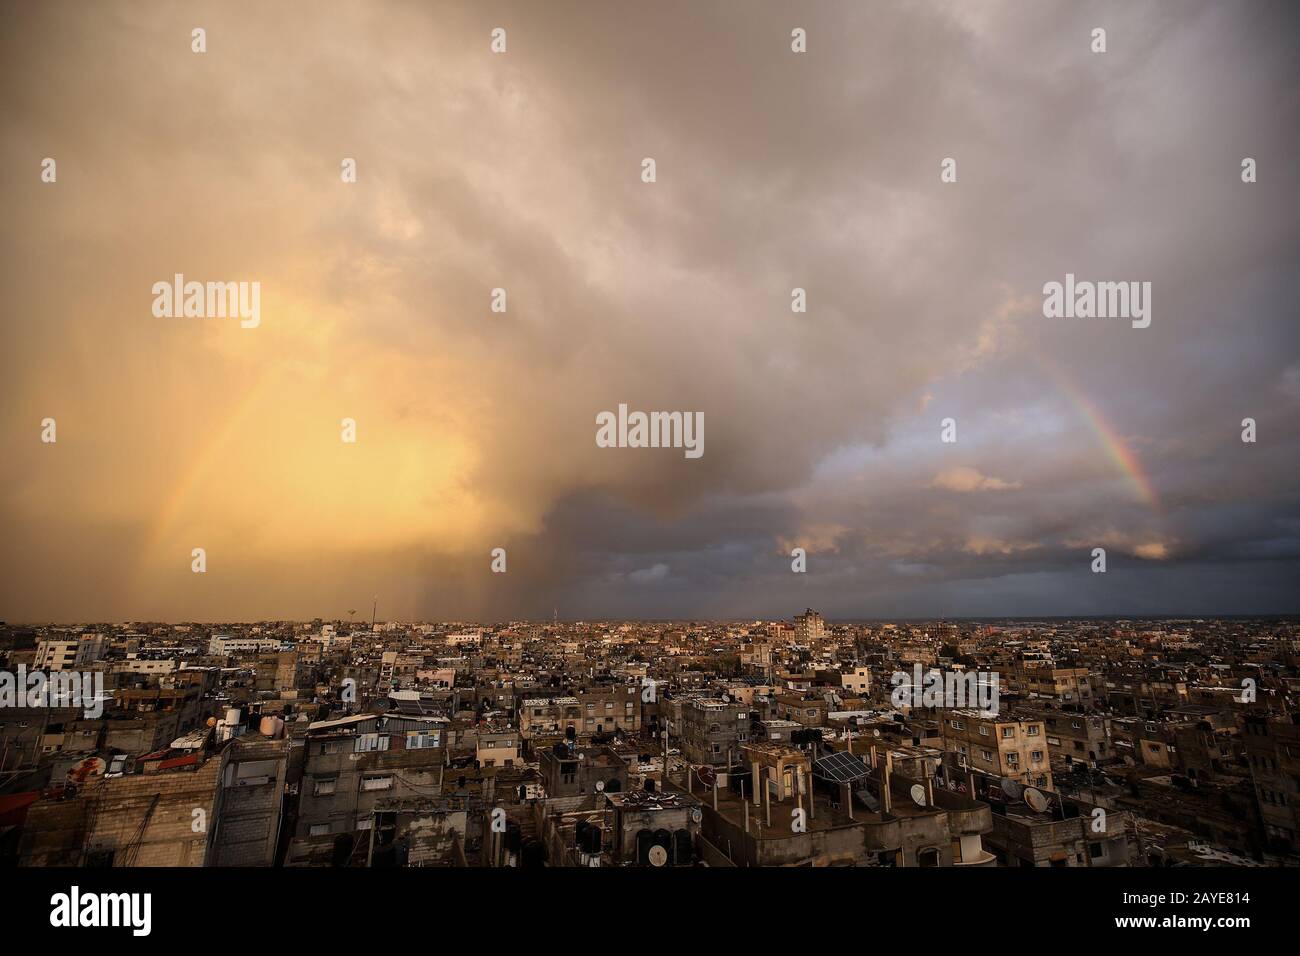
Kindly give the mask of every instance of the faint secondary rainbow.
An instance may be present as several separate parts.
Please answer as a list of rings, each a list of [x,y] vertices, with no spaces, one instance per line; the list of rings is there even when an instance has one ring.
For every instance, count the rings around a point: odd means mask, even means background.
[[[1081,390],[1064,368],[1045,354],[1039,352],[1037,358],[1060,390],[1071,402],[1090,427],[1110,458],[1125,475],[1141,499],[1153,509],[1160,510],[1160,501],[1148,475],[1142,466],[1140,461],[1114,426],[1109,423],[1099,407]]]

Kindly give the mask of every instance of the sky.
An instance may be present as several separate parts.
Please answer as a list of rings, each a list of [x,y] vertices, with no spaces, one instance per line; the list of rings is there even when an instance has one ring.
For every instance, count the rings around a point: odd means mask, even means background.
[[[0,618],[11,622],[340,618],[377,600],[381,620],[787,618],[810,605],[830,618],[1300,612],[1300,185],[1300,12],[1289,2],[683,2],[675,3],[153,2],[5,3],[0,47],[3,339],[0,355]],[[1151,282],[1151,322],[1044,316],[1044,283],[1079,280]],[[597,414],[631,408],[703,413],[705,450],[597,447]],[[260,283],[260,321],[154,315],[154,283],[186,280]],[[791,311],[793,288],[806,289],[807,312]],[[492,549],[506,549],[506,573],[492,572]],[[791,51],[793,29],[806,30],[806,53]],[[1256,160],[1257,181],[1242,182],[1243,158]],[[1242,419],[1256,420],[1256,442],[1242,442]],[[792,549],[806,550],[806,573],[792,571]],[[506,312],[490,309],[494,288],[506,289]]]

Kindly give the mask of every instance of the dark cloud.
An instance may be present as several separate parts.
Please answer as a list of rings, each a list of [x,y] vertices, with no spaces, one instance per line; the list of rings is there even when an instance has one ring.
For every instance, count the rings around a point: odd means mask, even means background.
[[[0,413],[0,610],[10,618],[337,616],[379,594],[391,617],[786,615],[809,603],[833,615],[1293,611],[1300,504],[1300,327],[1294,322],[1300,191],[1292,171],[1300,97],[1297,16],[1291,4],[997,3],[348,4],[18,5],[4,36],[0,167],[8,212],[0,267],[8,297],[0,371],[11,399]],[[263,324],[258,330],[151,318],[149,287],[174,274],[263,282]],[[1153,324],[1042,318],[1042,284],[1065,276],[1153,283]],[[595,447],[595,414],[618,406],[705,412],[705,454]],[[1107,576],[1087,572],[1091,546],[1111,553]],[[189,574],[192,546],[209,548],[210,573]],[[358,419],[358,445],[337,442],[341,417]],[[38,422],[58,417],[58,446],[40,444]],[[509,573],[489,574],[489,550],[508,548]],[[38,181],[42,157],[58,158],[58,185]],[[810,551],[808,575],[789,572],[792,547]],[[358,158],[359,183],[339,183],[342,157]],[[489,290],[508,289],[508,314],[488,312]],[[1240,183],[1241,157],[1259,160],[1259,183]],[[507,27],[509,53],[490,54],[488,34]],[[943,417],[958,419],[958,444],[938,442]],[[192,27],[208,29],[208,54],[189,52]],[[1108,53],[1088,51],[1092,27],[1108,29]],[[939,183],[939,161],[957,158],[958,183]],[[793,27],[808,30],[808,54],[788,52]],[[1237,440],[1246,416],[1259,421],[1259,443]],[[807,289],[809,313],[790,312],[792,287]],[[658,183],[639,182],[644,156],[658,161]]]

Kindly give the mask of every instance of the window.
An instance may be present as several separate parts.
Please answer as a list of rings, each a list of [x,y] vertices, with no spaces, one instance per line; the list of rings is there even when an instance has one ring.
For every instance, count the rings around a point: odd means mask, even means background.
[[[1009,739],[1014,738],[1015,731],[1013,727],[1008,726],[1001,729],[1001,736],[1005,739]]]
[[[436,748],[439,743],[439,733],[436,731],[429,732],[413,731],[406,734],[406,747],[408,750],[413,749],[419,749]]]
[[[374,733],[360,735],[356,738],[354,752],[385,751],[389,749],[389,740],[388,735],[384,735]]]
[[[1043,756],[1042,750],[1041,752],[1036,750],[1031,753],[1031,760],[1036,763],[1042,762]]]
[[[986,749],[981,750],[981,755],[984,760],[992,760],[993,756],[992,752]]]
[[[392,775],[384,775],[386,776],[368,777],[362,778],[361,791],[374,791],[391,789],[392,785]]]
[[[982,736],[989,736],[989,730],[987,726],[983,725],[979,727],[979,734]]]
[[[319,753],[320,755],[337,754],[342,752],[343,746],[341,741],[328,741],[321,743]]]
[[[310,828],[309,835],[313,837],[327,835],[331,832],[330,824],[327,823],[323,824],[313,824]]]
[[[964,725],[961,721],[957,720],[950,720],[950,727],[956,730],[962,730]]]
[[[317,779],[315,782],[314,795],[320,796],[332,794],[336,792],[337,778],[331,778],[329,779]]]
[[[1038,736],[1040,733],[1040,727],[1037,725],[1031,725],[1025,729],[1028,736]]]

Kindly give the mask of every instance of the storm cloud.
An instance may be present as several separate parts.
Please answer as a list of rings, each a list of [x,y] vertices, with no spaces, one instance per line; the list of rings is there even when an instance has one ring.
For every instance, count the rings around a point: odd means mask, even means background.
[[[5,195],[0,500],[0,617],[16,620],[336,618],[379,597],[381,618],[785,617],[810,604],[831,617],[1300,611],[1300,347],[1296,156],[1300,141],[1300,19],[1291,3],[366,3],[52,4],[6,7],[0,157]],[[261,282],[261,324],[153,316],[150,287],[179,273],[196,280]],[[1151,282],[1152,323],[1043,317],[1043,285],[1066,278]],[[708,451],[596,447],[596,414],[619,407],[702,412]],[[1107,574],[1089,572],[1093,547],[1108,549]],[[808,573],[791,573],[791,549],[807,550]],[[509,552],[508,573],[490,572],[494,547]],[[192,548],[207,550],[207,573],[190,573]],[[340,442],[341,419],[356,420],[357,443]],[[1242,158],[1257,160],[1258,182],[1242,183]],[[507,312],[490,310],[492,289],[508,290]],[[807,31],[807,53],[791,52],[792,29]],[[40,441],[44,418],[57,420],[57,443]],[[57,160],[57,183],[41,181],[43,158]],[[1107,30],[1107,52],[1091,52],[1093,28]],[[356,159],[357,183],[340,181],[343,159]],[[791,312],[792,289],[806,289],[807,312]],[[507,30],[507,52],[491,52],[494,27]],[[1257,421],[1258,442],[1239,439],[1245,417]],[[206,30],[207,53],[191,52],[193,28]],[[940,181],[944,158],[956,159],[957,182]]]

